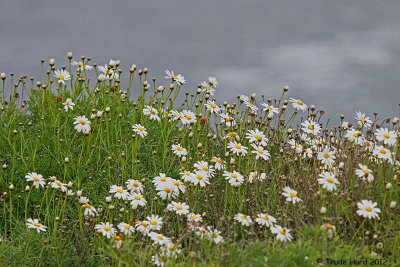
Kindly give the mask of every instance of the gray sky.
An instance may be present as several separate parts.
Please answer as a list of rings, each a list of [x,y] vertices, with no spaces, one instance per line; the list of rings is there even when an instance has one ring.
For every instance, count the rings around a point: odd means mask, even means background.
[[[337,118],[341,112],[352,118],[358,109],[371,116],[375,110],[383,115],[399,116],[400,88],[400,1],[396,0],[375,1],[369,0],[294,0],[288,1],[252,0],[240,1],[205,0],[197,1],[179,0],[157,1],[110,1],[88,0],[82,1],[28,0],[22,1],[15,0],[2,3],[0,11],[0,72],[38,77],[41,58],[49,59],[55,57],[57,65],[66,64],[66,53],[71,50],[76,58],[82,55],[91,56],[98,65],[108,63],[109,59],[119,59],[124,70],[128,70],[131,64],[150,68],[151,77],[155,76],[164,83],[164,70],[169,69],[184,75],[188,83],[185,90],[194,90],[196,84],[204,80],[210,75],[216,76],[220,83],[216,97],[221,104],[224,100],[233,101],[236,95],[256,93],[268,97],[279,97],[283,86],[290,85],[289,97],[300,98],[307,104],[313,104],[326,111],[330,117]]]

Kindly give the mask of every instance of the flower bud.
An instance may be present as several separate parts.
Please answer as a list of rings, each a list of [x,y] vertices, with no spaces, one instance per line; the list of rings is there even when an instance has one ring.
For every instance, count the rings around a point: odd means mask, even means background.
[[[327,210],[326,207],[321,207],[320,212],[321,215],[327,214],[326,213]]]
[[[72,59],[73,55],[72,56],[72,52],[68,52],[67,55],[68,59]]]
[[[2,75],[0,75],[2,80],[5,80],[6,79],[6,75],[3,71],[1,74]]]
[[[394,209],[395,208],[397,203],[395,202],[397,201],[391,201],[390,206],[390,208]]]

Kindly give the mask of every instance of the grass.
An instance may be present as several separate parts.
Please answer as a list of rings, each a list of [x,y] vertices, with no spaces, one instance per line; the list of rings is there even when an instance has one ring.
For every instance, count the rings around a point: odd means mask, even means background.
[[[151,79],[148,69],[138,70],[134,64],[127,74],[119,69],[119,62],[112,61],[103,68],[93,64],[94,69],[79,69],[70,54],[61,74],[56,71],[55,63],[42,61],[40,79],[2,75],[0,147],[0,189],[2,206],[0,210],[0,266],[145,266],[153,264],[171,266],[328,266],[343,260],[369,260],[369,264],[382,263],[395,266],[400,258],[399,203],[400,199],[399,129],[397,118],[380,118],[376,113],[372,119],[359,113],[353,126],[341,116],[331,128],[323,112],[296,99],[285,100],[290,92],[286,86],[276,99],[254,96],[239,96],[236,102],[219,104],[212,99],[214,90],[218,90],[217,82],[211,77],[192,92],[181,92],[185,86],[182,76],[173,74],[160,85],[156,78]],[[91,66],[91,58],[81,57],[81,66]],[[123,74],[128,82],[124,88],[119,80]],[[136,206],[135,195],[146,202]],[[42,185],[35,186],[35,180],[45,179]],[[73,110],[65,106],[68,101],[73,102]],[[8,86],[11,93],[7,99],[5,93]],[[35,226],[29,219],[39,219]],[[184,214],[187,206],[192,215]],[[157,214],[161,219],[148,217]],[[126,229],[119,223],[127,223]]]

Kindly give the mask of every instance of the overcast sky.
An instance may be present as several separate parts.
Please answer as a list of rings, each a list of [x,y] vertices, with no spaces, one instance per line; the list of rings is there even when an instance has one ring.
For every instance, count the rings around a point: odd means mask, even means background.
[[[218,102],[231,101],[239,94],[264,94],[270,98],[279,97],[283,86],[290,86],[288,97],[300,98],[307,104],[313,104],[326,111],[330,117],[335,118],[342,112],[350,119],[358,109],[370,115],[376,110],[383,116],[399,116],[400,92],[400,0],[394,0],[290,0],[242,0],[220,0],[116,1],[84,0],[66,1],[44,0],[14,0],[2,3],[0,10],[0,72],[38,77],[41,58],[55,58],[59,66],[66,63],[66,53],[71,50],[75,56],[90,56],[98,65],[108,63],[109,59],[119,59],[124,70],[128,70],[130,64],[137,64],[139,68],[149,67],[151,74],[164,82],[164,70],[169,69],[184,75],[187,81],[185,90],[195,90],[195,85],[212,75],[218,78],[220,84],[216,96]]]

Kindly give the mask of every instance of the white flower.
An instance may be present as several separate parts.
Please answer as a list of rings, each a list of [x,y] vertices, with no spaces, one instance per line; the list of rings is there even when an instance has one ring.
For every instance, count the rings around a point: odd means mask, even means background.
[[[312,121],[307,120],[302,123],[301,122],[302,128],[302,130],[307,133],[314,135],[318,135],[319,134],[321,130],[321,126],[313,121]]]
[[[156,190],[158,191],[157,194],[158,195],[164,200],[168,199],[172,199],[178,196],[179,192],[178,190],[175,190],[175,185],[170,181],[168,182],[167,182],[160,184],[157,185]]]
[[[54,76],[58,79],[58,83],[63,83],[65,86],[65,81],[70,80],[71,78],[71,77],[68,71],[62,70],[56,70]]]
[[[205,81],[203,81],[202,83],[201,81],[201,86],[204,87],[203,92],[205,92],[210,95],[212,95],[210,96],[214,95],[215,89],[211,87],[213,86],[211,85]]]
[[[359,163],[359,168],[361,169],[356,169],[356,171],[355,172],[358,177],[362,178],[363,181],[368,180],[366,181],[371,182],[375,179],[374,178],[372,170],[368,169],[368,167],[364,165],[360,164]]]
[[[152,120],[156,120],[160,121],[160,117],[158,116],[159,112],[155,109],[152,107],[146,105],[144,109],[143,110],[143,114],[147,116]]]
[[[376,139],[379,141],[383,141],[383,144],[388,144],[386,145],[392,146],[396,144],[397,140],[397,136],[395,132],[394,131],[390,131],[386,128],[379,128],[381,129],[377,129],[375,133]]]
[[[75,126],[74,129],[75,129],[79,132],[89,132],[91,129],[90,124],[92,123],[84,116],[80,116],[76,117],[74,122]]]
[[[134,232],[134,228],[130,225],[126,223],[122,222],[117,225],[118,229],[119,227],[120,232],[124,234],[129,236],[130,235]]]
[[[137,230],[143,234],[146,235],[148,235],[150,231],[149,225],[150,227],[150,222],[148,221],[140,221],[135,224],[136,230]]]
[[[165,237],[164,235],[154,232],[150,232],[148,235],[152,240],[155,244],[162,245],[168,244],[171,243],[171,238]]]
[[[145,127],[140,124],[136,124],[132,126],[132,130],[136,133],[140,135],[142,138],[148,134],[145,128]]]
[[[216,105],[214,100],[207,100],[207,104],[205,104],[206,107],[208,111],[211,111],[209,112],[219,114],[221,112],[221,108],[220,107]]]
[[[378,213],[379,213],[382,211],[378,208],[376,208],[377,204],[376,201],[374,204],[372,201],[368,200],[362,200],[362,201],[357,203],[358,211],[357,209],[357,214],[360,216],[368,218],[368,219],[375,218],[379,217]]]
[[[202,216],[200,214],[190,213],[187,216],[187,218],[190,224],[191,223],[200,223],[202,220]]]
[[[97,216],[97,209],[96,211],[95,207],[91,206],[91,205],[87,203],[81,206],[85,209],[84,211],[84,215],[86,216],[90,216],[95,217],[96,214]]]
[[[232,117],[226,114],[222,113],[219,114],[219,115],[221,118],[221,122],[225,123],[225,125],[229,127],[231,126],[235,126],[236,124],[235,119]]]
[[[254,143],[254,142],[261,146],[267,146],[268,142],[268,139],[266,138],[264,133],[257,129],[253,130],[249,130],[246,134],[246,138],[250,140],[249,141],[250,143]]]
[[[208,76],[208,80],[209,84],[213,86],[213,87],[217,87],[218,86],[218,82],[215,77],[210,76],[209,78]]]
[[[276,222],[276,219],[272,216],[269,215],[265,213],[261,213],[257,215],[256,222],[261,225],[269,227],[273,226]]]
[[[111,236],[114,236],[116,231],[115,232],[115,228],[113,228],[113,224],[111,224],[108,222],[105,223],[101,222],[101,223],[94,226],[95,230],[96,230],[104,236],[108,237],[106,238],[111,238]]]
[[[106,65],[102,66],[99,66],[99,70],[104,73],[105,78],[108,79],[112,80],[113,79],[117,79],[119,78],[119,74],[113,71],[114,70],[110,68]]]
[[[112,185],[110,189],[109,193],[113,193],[116,198],[126,200],[129,194],[127,191],[120,186],[114,185]]]
[[[140,181],[131,179],[130,179],[125,182],[128,190],[132,192],[142,193],[143,191],[143,185]]]
[[[321,187],[323,188],[330,192],[336,190],[336,184],[339,184],[339,181],[336,179],[334,174],[330,172],[324,172],[319,175],[321,178],[318,179],[318,183],[323,186]]]
[[[258,109],[259,108],[250,102],[244,102],[245,105],[253,111],[256,112]]]
[[[241,95],[239,98],[240,101],[244,102],[248,102],[250,100],[248,96],[244,95]]]
[[[68,112],[68,108],[69,109],[73,110],[74,105],[75,105],[69,97],[63,104],[64,106],[65,111]]]
[[[334,151],[331,151],[327,148],[326,148],[321,152],[319,152],[317,156],[318,160],[320,160],[322,164],[326,165],[327,166],[331,166],[333,164],[336,157],[334,154]]]
[[[247,154],[247,150],[248,148],[244,146],[239,143],[235,142],[230,142],[227,147],[231,150],[232,153],[234,153],[239,156],[241,155],[245,156]]]
[[[33,185],[38,189],[41,185],[43,188],[46,183],[45,184],[45,180],[42,175],[35,173],[37,172],[31,172],[33,173],[29,173],[24,177],[28,180],[26,181],[33,181]]]
[[[217,244],[223,242],[223,239],[221,235],[220,236],[221,231],[216,230],[218,229],[213,229],[209,226],[208,225],[206,233],[207,237],[214,241]]]
[[[293,202],[291,203],[295,204],[302,201],[297,195],[297,191],[294,190],[289,187],[284,187],[283,190],[284,192],[281,194],[286,197],[286,201],[289,202]]]
[[[249,216],[247,216],[241,213],[239,213],[235,215],[234,218],[236,220],[243,225],[248,226],[250,226],[252,223],[251,217]]]
[[[132,192],[128,197],[127,199],[131,201],[131,204],[132,208],[136,209],[139,206],[143,207],[144,206],[148,203],[147,202],[144,198],[142,194],[138,192]]]
[[[359,145],[363,144],[364,140],[364,139],[361,132],[353,129],[349,129],[346,134],[345,137],[346,138],[352,142],[354,142]]]
[[[224,165],[224,161],[219,157],[212,157],[211,161],[215,163],[214,167],[215,167],[216,170],[223,170],[225,166]]]
[[[356,113],[355,119],[359,122],[357,123],[361,126],[370,127],[372,122],[369,118],[370,117],[366,117],[364,113],[362,113],[359,111],[357,112]]]
[[[291,230],[290,230],[286,228],[282,228],[282,227],[278,225],[275,225],[270,228],[272,233],[276,234],[276,239],[283,242],[291,241],[293,239],[290,233]]]
[[[27,224],[28,228],[31,228],[37,230],[38,233],[40,233],[40,231],[44,231],[45,232],[47,227],[41,224],[40,224],[38,219],[33,219],[33,221],[30,217],[27,221],[26,226]]]
[[[172,152],[179,157],[187,155],[187,153],[188,153],[186,149],[181,146],[180,144],[176,145],[173,144],[172,147]]]
[[[167,209],[171,211],[175,211],[177,215],[185,215],[189,213],[189,206],[185,203],[178,202],[172,201],[167,207]]]
[[[373,155],[374,155],[381,159],[386,160],[390,160],[391,158],[391,152],[389,150],[382,146],[376,146],[374,150]]]
[[[83,62],[78,62],[74,60],[72,63],[73,66],[79,66],[78,69],[80,69],[82,72],[85,68],[85,70],[92,70],[93,68],[92,66],[88,65]]]
[[[269,112],[267,113],[273,115],[275,114],[279,114],[279,108],[274,107],[265,103],[260,104],[264,107],[263,111]]]
[[[195,170],[191,175],[191,182],[196,185],[198,184],[202,187],[204,187],[208,184],[210,183],[209,180],[209,174],[206,172],[202,170]]]
[[[303,111],[303,112],[307,110],[307,105],[302,102],[301,100],[297,100],[297,99],[292,98],[288,101],[292,103],[293,108],[296,108],[294,109],[299,110]]]
[[[239,173],[235,171],[231,172],[224,171],[223,177],[224,176],[227,181],[228,179],[229,184],[236,187],[241,185],[244,181],[244,180],[243,176]]]
[[[164,77],[170,79],[171,79],[176,82],[180,85],[184,84],[185,83],[185,79],[184,78],[181,74],[175,75],[173,71],[170,71],[169,70],[165,71],[165,72],[167,76]]]
[[[270,156],[270,153],[261,146],[258,146],[254,144],[252,144],[253,149],[255,149],[251,152],[255,154],[256,154],[256,159],[259,160],[257,159],[261,158],[265,160],[268,160]]]
[[[297,142],[293,139],[292,139],[288,141],[288,143],[291,147],[291,149],[294,149],[296,153],[301,153],[303,150],[303,146],[301,144],[295,143]]]
[[[62,192],[66,192],[67,190],[66,184],[62,183],[58,180],[54,180],[56,181],[51,182],[51,187],[57,189],[61,189]]]

